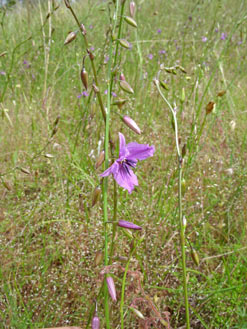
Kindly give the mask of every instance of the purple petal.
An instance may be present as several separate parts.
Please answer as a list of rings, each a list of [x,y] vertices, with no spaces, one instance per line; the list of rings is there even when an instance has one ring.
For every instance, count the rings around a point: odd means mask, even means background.
[[[114,177],[116,181],[119,185],[125,189],[131,194],[134,189],[135,185],[138,186],[138,181],[136,176],[131,169],[128,169],[128,171],[122,166],[120,164],[118,172],[115,175],[114,173]]]
[[[126,151],[126,145],[125,138],[123,134],[119,132],[119,158],[124,157],[125,157],[127,152],[126,153],[127,149]]]
[[[138,230],[140,230],[143,229],[139,226],[131,222],[123,220],[119,220],[118,225],[118,226],[129,229]]]
[[[127,144],[126,148],[129,152],[129,154],[127,157],[127,159],[134,160],[143,160],[153,155],[155,151],[155,147],[153,146],[154,145],[150,146],[147,144],[139,144],[135,142],[134,142]]]
[[[119,170],[119,164],[115,161],[112,165],[101,174],[100,175],[101,177],[105,177],[111,175],[109,174],[113,174],[115,178],[115,174],[116,176]]]
[[[92,320],[92,329],[99,329],[100,327],[100,318],[99,320],[98,316],[94,316]]]

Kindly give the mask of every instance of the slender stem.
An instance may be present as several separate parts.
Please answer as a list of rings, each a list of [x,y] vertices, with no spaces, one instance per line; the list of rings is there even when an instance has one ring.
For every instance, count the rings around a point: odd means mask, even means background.
[[[181,156],[179,145],[178,136],[178,127],[177,122],[176,113],[166,98],[163,94],[160,88],[159,81],[158,79],[155,79],[155,83],[159,93],[168,106],[173,116],[174,121],[175,133],[176,147],[177,151],[178,165],[178,205],[179,211],[180,233],[180,239],[182,258],[183,283],[184,295],[185,308],[186,318],[186,329],[190,329],[189,304],[188,301],[187,276],[186,262],[185,243],[185,231],[186,225],[183,220],[182,205],[182,168],[183,160]],[[160,73],[159,71],[158,77]]]

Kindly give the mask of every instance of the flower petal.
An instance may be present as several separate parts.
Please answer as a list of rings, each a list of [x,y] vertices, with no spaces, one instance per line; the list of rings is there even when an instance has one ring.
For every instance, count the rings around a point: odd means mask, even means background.
[[[115,174],[114,173],[114,177],[118,184],[125,189],[127,189],[130,194],[134,189],[135,185],[137,186],[138,185],[138,181],[136,176],[130,168],[128,171],[127,173],[127,171],[124,167],[120,165],[119,168],[118,172]]]
[[[155,147],[153,146],[154,145],[150,146],[147,144],[138,144],[137,142],[134,142],[127,144],[126,147],[129,152],[129,154],[127,157],[127,159],[134,160],[143,160],[153,155],[155,151]]]
[[[105,177],[110,175],[111,174],[115,175],[114,176],[118,173],[119,169],[119,165],[117,161],[115,161],[112,165],[101,174],[100,175],[101,177]]]
[[[119,158],[124,157],[126,156],[128,152],[127,153],[125,138],[123,134],[119,132]]]

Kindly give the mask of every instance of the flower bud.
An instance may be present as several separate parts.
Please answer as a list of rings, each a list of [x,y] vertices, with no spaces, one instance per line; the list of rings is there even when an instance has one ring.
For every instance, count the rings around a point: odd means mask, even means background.
[[[127,221],[121,220],[118,222],[118,226],[129,229],[136,230],[142,230],[142,227],[139,226],[133,223]]]
[[[99,89],[95,84],[94,82],[92,86],[95,93],[98,93],[99,91]]]
[[[134,94],[134,90],[132,88],[127,82],[128,81],[123,80],[121,81],[120,82],[120,86],[122,90],[130,94]]]
[[[69,32],[64,42],[64,45],[66,45],[70,43],[74,40],[75,40],[75,39],[77,35],[77,33],[73,31],[71,32]]]
[[[92,320],[92,329],[99,329],[100,327],[100,320],[96,314],[95,314]]]
[[[130,15],[132,18],[135,16],[136,9],[136,5],[134,1],[131,1],[129,5],[129,9]]]
[[[102,151],[99,156],[98,158],[95,166],[97,170],[100,166],[101,166],[105,159],[105,153],[106,152]]]
[[[113,105],[117,105],[120,110],[121,110],[122,106],[127,102],[127,99],[119,99],[117,100],[111,104]]]
[[[220,97],[224,96],[226,94],[226,90],[221,90],[223,91],[218,92],[217,96]]]
[[[92,203],[91,207],[95,207],[93,206],[96,204],[99,199],[101,192],[101,190],[100,186],[96,186],[93,192],[92,199]]]
[[[210,114],[214,109],[215,107],[215,103],[212,101],[211,101],[207,104],[206,109],[206,115]]]
[[[121,46],[127,49],[131,48],[130,47],[130,45],[128,41],[124,39],[120,39],[119,42]]]
[[[83,35],[86,35],[86,30],[84,25],[82,23],[80,27],[81,30]]]
[[[125,81],[126,80],[124,74],[122,72],[120,75],[120,81]]]
[[[137,24],[135,20],[132,18],[127,16],[124,18],[127,23],[132,26],[136,28],[137,28]]]
[[[195,264],[195,265],[199,266],[200,261],[199,258],[198,254],[194,248],[191,248],[191,255],[192,259]]]
[[[96,266],[97,266],[102,262],[103,258],[103,253],[101,251],[97,251],[95,257],[94,261],[95,265]]]
[[[169,88],[167,84],[161,80],[159,80],[159,82],[162,88],[166,90],[169,90]]]
[[[84,67],[83,67],[81,71],[81,79],[84,86],[87,91],[88,85],[88,74]]]
[[[129,307],[132,312],[136,314],[139,318],[144,320],[145,318],[142,313],[138,310],[132,307]]]
[[[108,276],[106,279],[108,290],[109,293],[113,301],[117,301],[116,294],[115,285],[112,277]]]
[[[124,116],[122,119],[125,124],[132,130],[136,133],[140,135],[141,134],[141,130],[140,129],[134,120],[127,116]]]

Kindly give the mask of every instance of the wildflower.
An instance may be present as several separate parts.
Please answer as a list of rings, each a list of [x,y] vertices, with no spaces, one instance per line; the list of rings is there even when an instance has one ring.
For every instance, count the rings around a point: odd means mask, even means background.
[[[157,32],[159,34],[162,32],[161,29],[158,29]]]
[[[153,54],[149,54],[148,57],[151,61],[153,58]]]
[[[140,129],[134,120],[127,116],[124,116],[122,119],[125,124],[132,130],[136,133],[140,135],[141,134],[141,130]]]
[[[166,50],[161,50],[160,49],[159,54],[162,55],[166,54]]]
[[[88,97],[89,95],[87,91],[84,91],[76,97],[79,99],[82,97]]]
[[[221,35],[220,39],[222,40],[226,40],[227,36],[226,33],[222,32],[224,33],[221,33]]]
[[[202,42],[207,42],[208,38],[205,36],[202,37]]]
[[[101,177],[105,177],[113,173],[114,178],[119,185],[125,189],[130,193],[133,191],[135,186],[138,186],[138,181],[136,175],[133,173],[132,168],[135,168],[138,160],[143,160],[153,155],[155,150],[154,145],[150,146],[147,144],[139,144],[135,142],[130,143],[126,145],[125,138],[123,134],[119,133],[119,140],[120,144],[119,149],[119,157],[105,172],[100,175]]]

